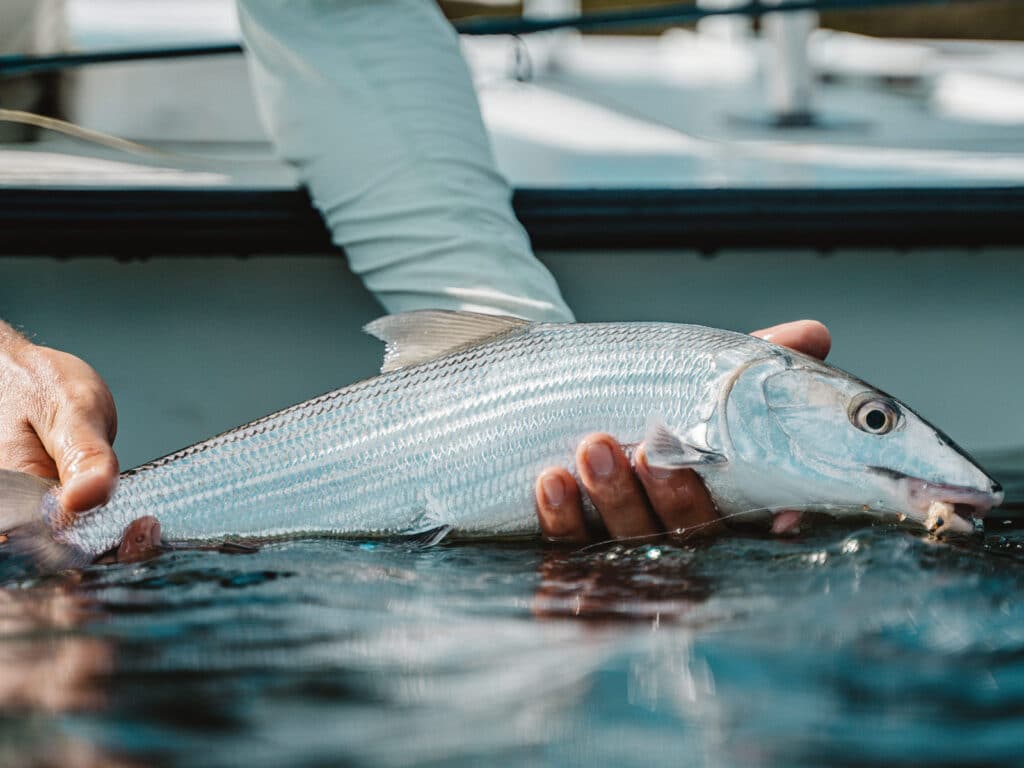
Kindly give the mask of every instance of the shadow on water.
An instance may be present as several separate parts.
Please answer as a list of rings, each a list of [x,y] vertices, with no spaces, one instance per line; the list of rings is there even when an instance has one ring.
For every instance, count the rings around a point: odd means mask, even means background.
[[[422,549],[392,544],[317,541],[274,545],[246,557],[183,551],[144,564],[98,567],[46,582],[11,581],[0,592],[0,762],[6,765],[114,766],[155,765],[712,765],[999,765],[1018,761],[1024,695],[1024,534],[1011,525],[975,540],[941,543],[892,525],[857,528],[832,524],[790,540],[743,533],[711,542],[608,547],[572,552],[522,545],[453,545]]]

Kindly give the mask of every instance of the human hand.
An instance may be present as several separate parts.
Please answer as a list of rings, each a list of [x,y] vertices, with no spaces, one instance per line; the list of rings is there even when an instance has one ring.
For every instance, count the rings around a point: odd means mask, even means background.
[[[576,463],[583,486],[612,538],[618,539],[651,535],[683,529],[702,535],[716,532],[721,529],[714,503],[697,474],[692,470],[663,470],[652,468],[647,464],[643,446],[639,447],[634,457],[635,469],[616,440],[608,434],[594,433],[583,439],[577,448]],[[573,476],[563,467],[552,467],[543,471],[538,478],[535,488],[539,522],[544,536],[551,541],[585,544],[590,538],[584,515],[580,488]],[[830,350],[831,340],[828,329],[817,321],[801,320],[757,331],[753,335],[810,355],[823,360]]]
[[[86,510],[107,502],[117,485],[118,463],[111,444],[116,433],[117,419],[112,395],[104,382],[88,364],[69,354],[33,344],[0,321],[0,468],[24,472],[42,477],[59,479],[62,487],[60,501],[61,507],[70,514]]]

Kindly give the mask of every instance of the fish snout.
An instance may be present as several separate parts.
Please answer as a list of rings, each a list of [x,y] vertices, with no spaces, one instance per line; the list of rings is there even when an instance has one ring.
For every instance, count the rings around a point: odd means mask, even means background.
[[[997,481],[979,471],[982,479],[975,487],[963,485],[948,484],[920,479],[884,467],[872,466],[867,469],[874,474],[888,478],[896,484],[896,494],[904,511],[917,519],[925,519],[934,504],[948,505],[957,517],[969,522],[983,518],[991,509],[1000,505],[1004,499],[1003,489]]]
[[[936,483],[907,477],[905,484],[908,505],[929,519],[940,506],[950,510],[959,521],[953,520],[954,527],[965,530],[973,530],[975,521],[983,519],[988,512],[1002,503],[1004,496],[1000,483],[989,479],[987,488],[983,489]]]

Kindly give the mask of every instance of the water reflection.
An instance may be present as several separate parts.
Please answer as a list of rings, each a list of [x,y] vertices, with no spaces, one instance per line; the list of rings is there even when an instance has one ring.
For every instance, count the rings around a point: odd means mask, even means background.
[[[690,561],[694,555],[694,550],[658,545],[635,547],[612,545],[596,551],[571,552],[552,550],[545,552],[533,601],[533,614],[539,618],[581,619],[596,622],[613,622],[632,621],[661,623],[684,621],[695,606],[706,601],[711,593],[711,582],[691,573]]]
[[[139,764],[121,757],[101,745],[67,733],[61,725],[62,716],[86,715],[104,710],[109,705],[105,682],[114,669],[115,645],[108,639],[89,633],[89,626],[103,619],[101,610],[82,588],[82,574],[75,574],[34,586],[0,588],[0,758],[0,764],[8,766],[59,766],[63,768],[130,768]]]
[[[0,765],[247,765],[527,765],[822,765],[841,754],[848,765],[913,764],[912,753],[936,765],[971,761],[970,741],[950,741],[959,728],[969,727],[984,748],[977,762],[1012,761],[1024,699],[1024,536],[1012,531],[956,546],[938,545],[908,529],[834,526],[789,541],[743,534],[713,542],[565,551],[489,543],[420,549],[395,545],[325,541],[276,544],[244,558],[209,552],[177,552],[148,563],[90,569],[79,578],[0,590]]]
[[[19,589],[0,589],[0,670],[0,711],[6,714],[32,712],[58,713],[94,709],[103,705],[104,698],[97,681],[110,672],[113,662],[113,646],[108,640],[78,632],[85,624],[98,618],[96,607],[78,588],[80,577],[76,576],[42,586]]]

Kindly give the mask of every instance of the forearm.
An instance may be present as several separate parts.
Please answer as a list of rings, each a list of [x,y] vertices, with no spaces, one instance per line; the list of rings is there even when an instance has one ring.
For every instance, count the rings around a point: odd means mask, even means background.
[[[573,318],[549,272],[533,255],[527,237],[512,211],[508,185],[496,170],[470,78],[453,31],[432,0],[349,0],[328,4],[298,1],[239,0],[239,10],[258,98],[267,126],[281,154],[296,166],[339,245],[345,248],[351,265],[390,312],[429,307],[510,313],[534,319],[567,320]]]

